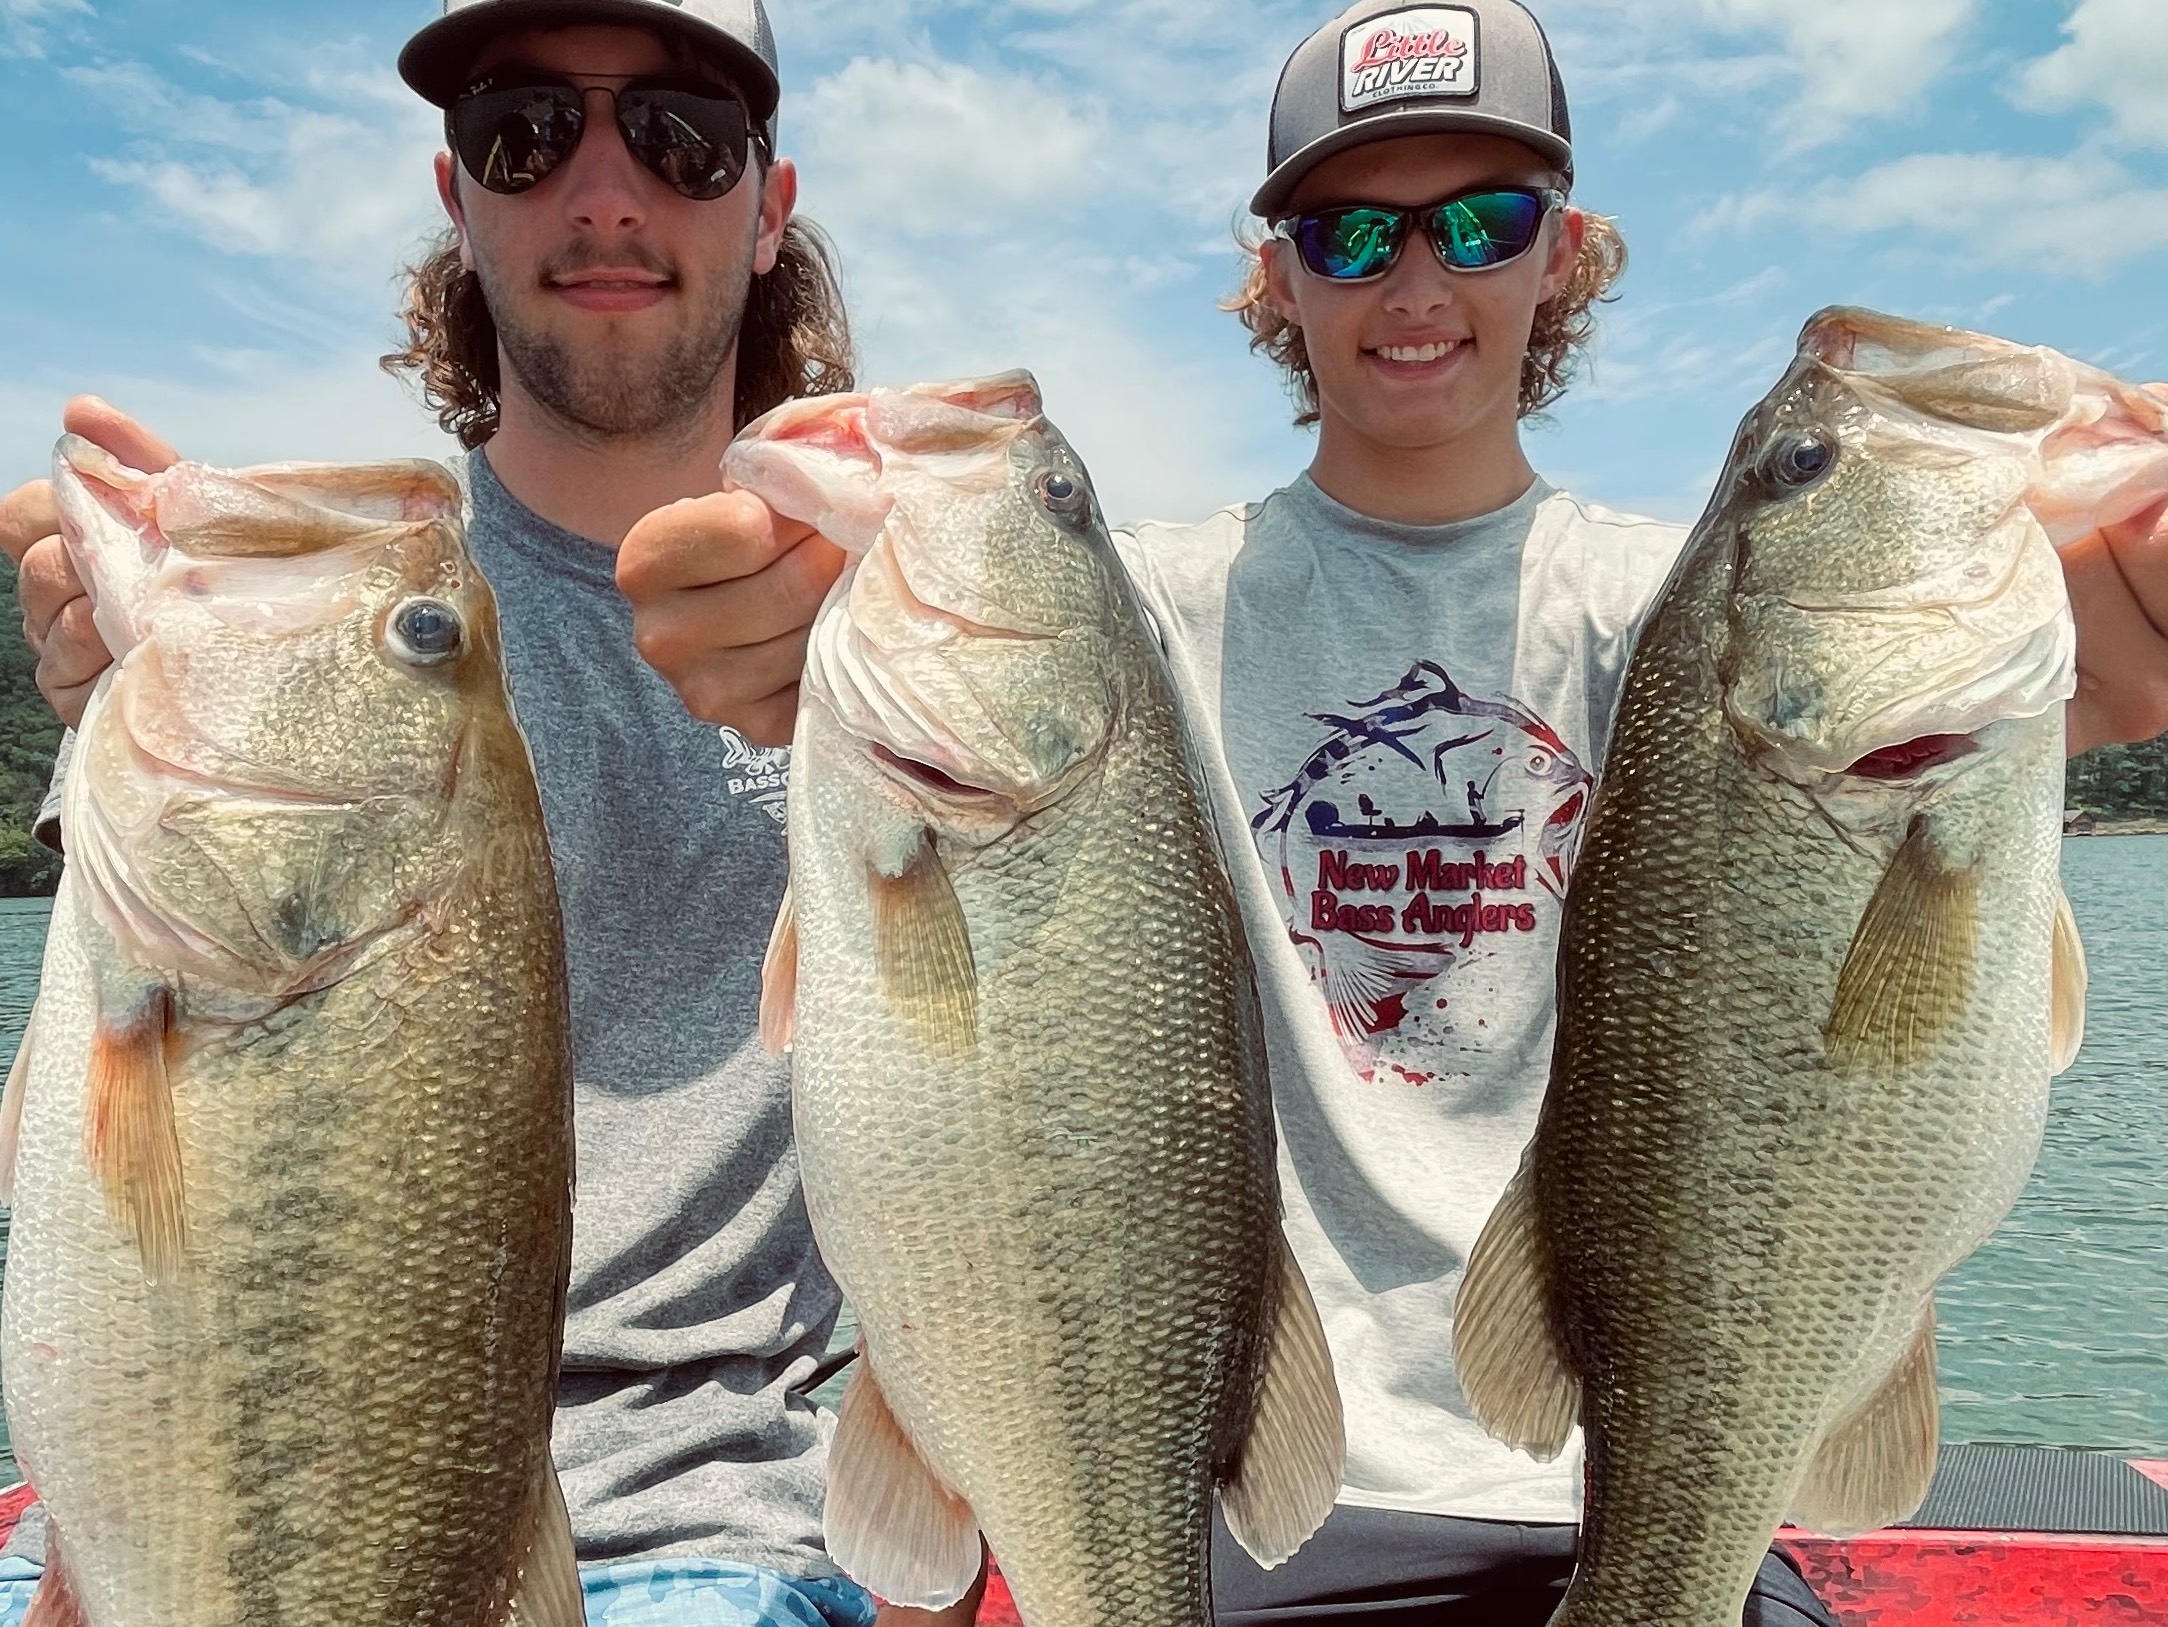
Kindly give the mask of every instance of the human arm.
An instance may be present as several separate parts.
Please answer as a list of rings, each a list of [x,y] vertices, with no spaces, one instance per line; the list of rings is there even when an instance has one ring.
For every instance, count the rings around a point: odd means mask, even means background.
[[[0,547],[17,566],[24,639],[38,659],[37,682],[41,692],[68,729],[76,728],[93,687],[112,659],[92,621],[90,601],[61,540],[53,487],[49,480],[36,480],[0,498]],[[68,404],[63,419],[64,430],[99,444],[129,466],[155,474],[177,461],[173,449],[131,418],[97,397],[79,397]]]
[[[2078,633],[2079,691],[2068,710],[2068,748],[2072,757],[2105,745],[2147,741],[2168,731],[2168,504],[2158,504],[2134,517],[2081,538],[2061,550]]]

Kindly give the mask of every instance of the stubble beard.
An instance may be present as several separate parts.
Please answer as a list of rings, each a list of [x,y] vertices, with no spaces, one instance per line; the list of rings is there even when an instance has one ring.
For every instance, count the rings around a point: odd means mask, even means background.
[[[485,266],[476,267],[511,377],[536,404],[581,438],[614,443],[672,439],[701,434],[716,410],[717,381],[740,338],[750,286],[750,275],[718,277],[715,294],[686,329],[671,337],[659,352],[606,344],[579,348],[522,321],[517,303]],[[734,404],[720,403],[726,416]]]

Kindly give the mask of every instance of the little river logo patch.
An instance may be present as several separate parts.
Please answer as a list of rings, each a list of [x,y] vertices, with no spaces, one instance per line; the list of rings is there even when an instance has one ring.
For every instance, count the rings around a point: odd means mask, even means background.
[[[1472,98],[1480,86],[1478,17],[1464,7],[1412,7],[1365,20],[1349,29],[1343,37],[1342,110],[1348,114],[1401,99],[1429,97]]]

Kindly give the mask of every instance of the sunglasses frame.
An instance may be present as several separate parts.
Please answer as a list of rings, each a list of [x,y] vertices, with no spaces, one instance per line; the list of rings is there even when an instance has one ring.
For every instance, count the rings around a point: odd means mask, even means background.
[[[514,69],[507,74],[491,74],[467,86],[445,109],[446,143],[460,165],[475,183],[498,196],[519,197],[538,189],[577,152],[589,130],[587,98],[593,91],[604,91],[611,99],[611,116],[630,153],[650,173],[690,202],[718,201],[734,192],[750,167],[754,146],[772,163],[773,155],[766,128],[757,120],[742,95],[730,88],[672,75],[590,76],[621,79],[622,83],[581,86],[544,70]],[[550,172],[525,185],[508,190],[495,185],[474,169],[458,137],[458,119],[460,107],[485,94],[532,90],[559,90],[571,93],[579,128],[571,146]],[[669,91],[720,104],[734,104],[742,115],[744,132],[733,178],[722,190],[705,196],[687,191],[644,157],[635,131],[626,128],[621,98],[637,91]]]
[[[1272,224],[1272,235],[1289,243],[1306,272],[1322,281],[1345,285],[1373,282],[1387,276],[1398,263],[1417,227],[1421,227],[1442,267],[1454,275],[1478,275],[1514,264],[1532,252],[1541,238],[1542,222],[1554,212],[1568,207],[1568,195],[1560,188],[1510,185],[1485,185],[1464,190],[1431,205],[1409,208],[1380,204],[1347,204],[1284,216]],[[1460,266],[1450,256],[1440,224],[1446,210],[1471,199],[1509,195],[1533,200],[1541,207],[1527,245],[1512,255],[1482,266]],[[1394,217],[1394,243],[1383,264],[1375,270],[1354,276],[1336,276],[1312,266],[1299,234],[1303,223],[1360,210]]]

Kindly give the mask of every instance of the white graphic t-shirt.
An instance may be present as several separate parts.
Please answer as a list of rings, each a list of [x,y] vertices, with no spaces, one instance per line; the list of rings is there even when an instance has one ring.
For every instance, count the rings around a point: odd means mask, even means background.
[[[1684,542],[1683,529],[1599,510],[1540,483],[1508,510],[1448,527],[1409,527],[1369,520],[1334,502],[1305,477],[1266,501],[1189,527],[1143,526],[1117,542],[1162,635],[1199,747],[1258,969],[1271,1047],[1289,1238],[1319,1302],[1348,1409],[1347,1502],[1368,1507],[1533,1522],[1577,1518],[1579,1452],[1543,1466],[1491,1440],[1469,1415],[1451,1366],[1452,1305],[1469,1252],[1531,1138],[1547,1080],[1560,912],[1633,637]]]

